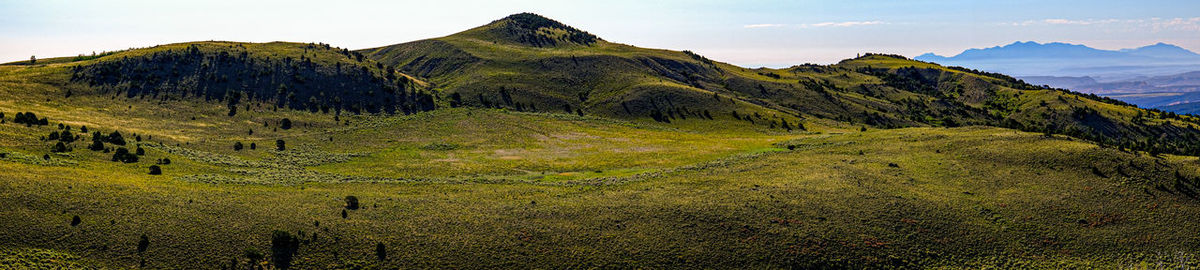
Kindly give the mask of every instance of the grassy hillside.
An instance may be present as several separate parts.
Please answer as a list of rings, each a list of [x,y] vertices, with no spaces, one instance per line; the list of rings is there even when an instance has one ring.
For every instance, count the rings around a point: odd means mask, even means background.
[[[74,58],[70,61],[45,61],[51,64],[39,66],[50,71],[34,79],[44,83],[64,86],[64,98],[73,95],[106,95],[116,97],[164,100],[179,99],[197,99],[226,103],[231,115],[251,105],[335,113],[346,111],[352,113],[410,113],[436,109],[435,97],[423,87],[425,83],[365,58],[361,54],[323,44],[275,43],[196,42],[172,44],[105,54],[95,57]]]
[[[608,42],[560,23],[533,14],[517,14],[477,28],[446,37],[359,51],[368,57],[429,81],[433,88],[441,90],[453,106],[505,108],[521,111],[570,113],[628,118],[646,118],[664,122],[694,118],[732,118],[733,111],[743,115],[757,115],[753,121],[763,126],[774,125],[781,129],[785,120],[794,129],[802,117],[795,111],[735,93],[721,87],[725,71],[716,63],[691,53],[645,49]],[[540,43],[521,42],[522,40],[548,40]]]
[[[1147,151],[1188,154],[1200,153],[1200,118],[1144,110],[1112,100],[1030,85],[1003,75],[939,66],[896,56],[871,54],[830,66],[806,65],[782,69],[749,69],[716,62],[690,52],[644,49],[605,41],[569,26],[532,14],[517,14],[490,24],[445,37],[363,50],[364,55],[430,82],[432,87],[442,92],[452,106],[503,108],[521,111],[591,114],[629,119],[652,119],[661,123],[690,118],[740,120],[771,128],[799,131],[811,119],[829,119],[851,124],[887,128],[908,127],[985,125],[1074,136],[1108,145]],[[587,36],[582,43],[566,36]],[[520,40],[558,40],[535,43]]]
[[[610,42],[538,15],[519,14],[451,36],[354,52],[321,44],[206,42],[172,44],[89,56],[0,65],[0,268],[252,268],[340,269],[415,268],[962,268],[1098,269],[1195,267],[1200,238],[1192,229],[1200,213],[1200,162],[1197,158],[1197,118],[1140,109],[1113,100],[1032,86],[1007,76],[935,65],[895,56],[871,54],[836,64],[750,69],[712,61],[694,53],[639,48]]]
[[[1104,145],[1148,151],[1194,155],[1199,152],[1200,118],[1153,110],[1146,110],[1112,99],[1066,91],[1033,86],[1007,76],[954,67],[950,68],[886,55],[870,55],[845,61],[834,66],[855,70],[881,78],[885,85],[926,95],[927,102],[950,103],[957,107],[984,111],[987,115],[984,124],[1050,134],[1062,134],[1090,140]],[[916,122],[922,117],[936,121],[938,111],[905,113]],[[897,103],[908,103],[908,99],[900,99]],[[957,121],[953,118],[942,118],[946,120]]]

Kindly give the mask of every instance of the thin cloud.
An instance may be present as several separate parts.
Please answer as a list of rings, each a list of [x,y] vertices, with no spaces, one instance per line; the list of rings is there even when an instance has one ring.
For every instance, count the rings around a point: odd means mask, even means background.
[[[1192,31],[1200,31],[1200,17],[1195,17],[1191,18],[1181,18],[1165,19],[1153,18],[1151,24],[1152,28],[1156,31],[1168,30],[1172,29]]]
[[[849,21],[845,22],[825,22],[810,24],[806,24],[798,25],[802,28],[830,27],[852,27],[859,26],[880,25],[885,23],[881,21]]]
[[[742,27],[747,28],[774,28],[787,26],[784,24],[751,24],[749,25],[745,25]]]
[[[782,24],[752,24],[742,26],[745,28],[777,28],[793,26],[800,28],[809,28],[832,27],[850,27],[863,26],[887,24],[886,22],[878,21],[847,21],[845,22],[825,22],[806,24],[798,24],[794,25]]]
[[[1171,18],[1125,19],[1076,19],[1078,20],[1056,18],[1036,20],[1028,20],[1019,22],[1003,23],[999,25],[1018,26],[1051,26],[1055,25],[1062,26],[1103,26],[1118,25],[1126,28],[1131,27],[1138,29],[1144,29],[1154,31],[1179,30],[1190,31],[1200,31],[1200,17],[1193,17],[1189,18]]]

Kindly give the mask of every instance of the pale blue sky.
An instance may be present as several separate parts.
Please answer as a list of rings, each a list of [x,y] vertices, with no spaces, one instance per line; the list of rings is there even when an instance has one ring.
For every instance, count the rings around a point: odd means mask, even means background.
[[[1103,49],[1129,48],[1165,41],[1200,52],[1200,1],[887,1],[782,1],[760,0],[734,1],[650,1],[640,0],[562,1],[537,0],[517,1],[436,0],[412,1],[252,1],[248,0],[172,1],[0,0],[0,61],[28,60],[29,56],[52,57],[178,42],[204,40],[324,42],[354,49],[365,48],[449,35],[511,14],[526,11],[538,13],[588,31],[610,41],[645,47],[695,51],[714,59],[745,66],[785,66],[804,63],[830,63],[863,52],[883,52],[914,56],[928,51],[950,56],[970,47],[986,47],[1024,41],[1080,43]]]

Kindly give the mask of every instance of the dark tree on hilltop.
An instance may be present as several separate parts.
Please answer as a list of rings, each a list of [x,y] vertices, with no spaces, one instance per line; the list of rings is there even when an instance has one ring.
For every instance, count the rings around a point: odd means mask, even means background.
[[[525,44],[538,47],[555,46],[562,42],[590,45],[600,40],[598,37],[589,33],[533,13],[521,13],[509,16],[501,20],[510,20],[512,23],[505,24],[505,28],[499,30],[504,34],[510,35],[514,41]],[[563,32],[563,36],[559,37],[543,34],[542,29],[558,29]]]
[[[149,174],[152,175],[161,175],[162,173],[161,167],[157,165],[151,165],[149,168]]]
[[[239,151],[243,149],[243,145],[240,141],[233,143],[233,148],[235,151]]]
[[[89,86],[107,94],[123,94],[127,97],[148,97],[163,100],[170,98],[193,98],[225,103],[229,116],[238,114],[237,104],[260,102],[287,109],[329,112],[374,113],[411,113],[436,109],[432,93],[413,86],[406,77],[388,73],[371,61],[362,61],[362,55],[356,52],[346,52],[359,60],[347,63],[343,59],[316,61],[328,58],[293,55],[283,55],[246,49],[245,47],[203,43],[188,45],[186,49],[165,49],[140,55],[71,67],[71,81]],[[336,55],[337,50],[310,48],[319,56],[325,54]],[[279,44],[284,47],[293,45]]]
[[[276,140],[276,144],[275,142],[278,151],[282,151],[286,150],[285,143],[285,141],[283,140]]]
[[[283,118],[280,123],[280,128],[286,130],[290,129],[292,128],[292,124],[291,120],[287,118]]]

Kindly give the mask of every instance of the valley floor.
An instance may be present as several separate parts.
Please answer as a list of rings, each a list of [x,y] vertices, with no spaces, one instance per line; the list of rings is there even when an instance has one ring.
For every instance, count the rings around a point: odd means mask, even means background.
[[[1,124],[0,211],[0,265],[13,268],[211,268],[267,266],[282,259],[297,269],[402,267],[407,268],[891,268],[1103,268],[1197,266],[1199,203],[1173,184],[1198,174],[1196,157],[1151,157],[1068,138],[986,127],[928,128],[852,131],[812,124],[809,132],[780,133],[758,130],[706,129],[703,122],[663,125],[584,117],[471,109],[441,110],[409,116],[346,117],[334,121],[330,115],[291,113],[296,129],[268,131],[263,119],[222,120],[204,115],[195,121],[136,121],[150,116],[133,112],[127,119],[60,108],[49,112],[50,119],[97,129],[113,125],[147,134],[141,163],[123,164],[78,144],[72,152],[41,157],[48,145],[36,138],[56,128]],[[172,160],[161,175],[147,175],[146,167],[164,157]],[[232,141],[257,142],[257,150],[231,150]],[[275,151],[274,139],[287,140],[287,150]],[[346,207],[346,196],[356,196],[359,208]],[[0,102],[5,111],[16,111],[20,104]],[[245,126],[261,130],[246,136]]]

